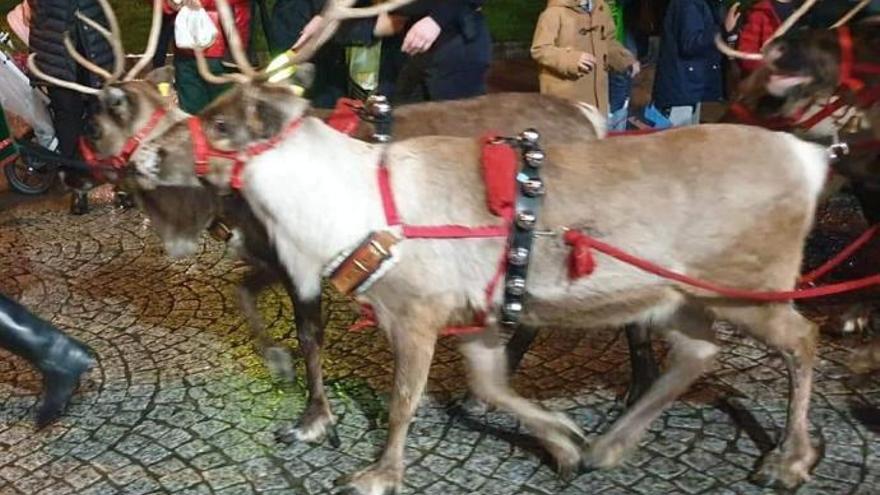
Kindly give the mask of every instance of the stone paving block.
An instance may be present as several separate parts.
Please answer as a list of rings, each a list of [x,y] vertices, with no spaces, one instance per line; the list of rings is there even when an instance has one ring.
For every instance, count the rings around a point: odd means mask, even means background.
[[[40,384],[39,375],[16,358],[0,359],[0,494],[98,495],[335,494],[334,480],[371,465],[386,441],[392,362],[387,343],[377,333],[347,333],[346,328],[355,318],[349,303],[330,290],[326,291],[327,340],[323,354],[330,404],[338,418],[342,446],[276,443],[273,430],[283,422],[296,421],[305,404],[305,384],[283,389],[271,380],[251,341],[237,304],[234,287],[246,270],[224,254],[225,245],[205,240],[195,257],[171,261],[139,213],[96,209],[91,215],[73,217],[52,208],[0,213],[0,288],[95,348],[99,364],[84,383],[67,415],[59,424],[36,433],[30,423]],[[430,395],[421,400],[406,447],[407,479],[402,495],[435,493],[495,495],[642,494],[758,495],[768,492],[749,480],[757,461],[781,434],[785,419],[787,379],[781,358],[726,325],[715,327],[723,347],[717,368],[650,425],[648,434],[620,468],[583,474],[566,483],[557,476],[546,453],[515,416],[500,412],[452,418],[449,404],[464,393],[463,367],[453,339],[440,339],[429,384]],[[592,436],[605,431],[623,413],[620,398],[629,380],[627,345],[617,332],[563,332],[549,329],[540,335],[513,379],[515,389],[547,408],[563,411]],[[797,493],[874,493],[880,484],[880,436],[869,415],[880,405],[880,380],[870,377],[852,384],[844,366],[853,342],[843,337],[821,340],[810,419],[815,439],[824,441],[825,453],[810,482]],[[271,332],[297,348],[290,304],[281,286],[262,293],[258,306]],[[658,342],[661,356],[669,348]]]

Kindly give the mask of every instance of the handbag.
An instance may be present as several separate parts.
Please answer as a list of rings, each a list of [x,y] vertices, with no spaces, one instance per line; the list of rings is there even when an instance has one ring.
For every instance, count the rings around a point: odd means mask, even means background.
[[[184,6],[178,12],[175,19],[175,43],[177,47],[185,49],[206,48],[212,45],[219,35],[219,32],[213,21],[204,8],[194,9]]]

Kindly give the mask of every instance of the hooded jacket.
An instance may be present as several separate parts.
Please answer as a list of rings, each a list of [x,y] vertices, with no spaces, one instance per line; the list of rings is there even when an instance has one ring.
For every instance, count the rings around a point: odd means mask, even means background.
[[[593,104],[604,114],[608,114],[608,70],[625,71],[635,62],[635,57],[615,39],[615,28],[610,8],[604,0],[593,0],[593,10],[589,14],[580,8],[578,0],[549,0],[547,7],[539,17],[531,48],[531,55],[540,66],[539,80],[541,93]],[[583,53],[593,54],[597,62],[595,69],[585,74],[578,69],[578,61]]]

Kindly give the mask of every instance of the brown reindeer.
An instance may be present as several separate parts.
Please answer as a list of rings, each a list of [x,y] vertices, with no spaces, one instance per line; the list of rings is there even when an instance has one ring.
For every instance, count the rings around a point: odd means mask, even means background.
[[[760,472],[770,480],[792,488],[805,480],[817,457],[806,428],[816,341],[815,327],[788,304],[724,299],[652,276],[603,256],[591,277],[569,280],[567,265],[569,251],[559,238],[564,228],[582,230],[678,271],[728,285],[771,290],[789,289],[797,278],[804,239],[809,229],[827,168],[826,151],[787,135],[745,126],[700,126],[647,136],[549,145],[543,174],[548,192],[537,228],[549,235],[535,239],[524,323],[581,329],[636,321],[661,323],[674,347],[669,368],[650,390],[587,450],[580,428],[562,415],[547,411],[520,397],[508,386],[504,342],[493,315],[502,295],[496,290],[487,301],[483,293],[507,244],[505,239],[457,240],[400,240],[396,246],[397,262],[360,297],[375,308],[378,321],[389,338],[395,360],[388,442],[378,463],[346,479],[355,493],[377,495],[398,489],[403,481],[405,436],[425,385],[437,335],[445,325],[469,323],[477,313],[490,312],[486,330],[461,340],[473,391],[487,402],[515,414],[539,438],[564,472],[584,465],[606,468],[619,464],[655,418],[710,366],[718,349],[710,325],[715,318],[728,319],[783,354],[792,382],[788,425],[779,449],[766,458]],[[242,194],[271,235],[282,265],[304,298],[321,291],[317,278],[340,253],[359,244],[372,232],[399,233],[387,223],[377,174],[382,166],[391,174],[389,187],[405,222],[417,225],[486,225],[497,221],[485,208],[485,192],[479,173],[480,148],[474,139],[426,136],[379,147],[346,137],[306,114],[309,104],[286,87],[268,84],[255,70],[237,93],[224,96],[197,118],[211,149],[239,153],[256,143],[267,148],[248,156],[243,170],[223,157],[210,158],[200,177],[182,154],[192,136],[188,125],[177,124],[134,156],[134,184],[145,191],[163,187],[198,188],[205,182],[225,193],[233,176],[243,180]]]
[[[320,316],[320,298],[306,301],[297,296],[293,283],[286,275],[264,229],[245,202],[237,195],[225,195],[219,198],[211,188],[198,187],[192,190],[163,188],[147,191],[134,188],[135,196],[172,255],[192,249],[205,227],[231,235],[236,252],[252,266],[239,287],[239,301],[249,323],[254,339],[274,374],[289,378],[292,371],[287,353],[272,341],[256,308],[256,298],[263,288],[280,281],[293,301],[298,341],[305,357],[309,403],[296,428],[283,428],[278,432],[283,440],[321,441],[328,436],[333,444],[339,441],[332,426],[334,421],[324,390],[319,352],[324,340]],[[509,93],[489,95],[464,101],[408,105],[395,112],[395,136],[402,138],[433,134],[472,136],[491,129],[512,135],[516,129],[537,123],[549,134],[549,141],[588,140],[604,135],[604,119],[589,106],[538,94]],[[91,141],[100,160],[120,156],[132,136],[141,133],[160,109],[166,113],[151,131],[141,139],[141,145],[187,117],[179,109],[169,108],[152,84],[139,80],[129,80],[119,83],[112,80],[97,94],[99,109],[90,123]],[[634,377],[626,401],[631,404],[646,390],[657,373],[646,328],[631,325],[626,329],[630,344]],[[508,344],[509,368],[514,370],[536,335],[536,328],[521,328]],[[309,66],[300,66],[296,72],[297,85],[309,85]],[[356,135],[365,139],[370,136],[369,126],[361,126]],[[181,159],[193,163],[188,147]],[[318,110],[313,115],[327,116]]]

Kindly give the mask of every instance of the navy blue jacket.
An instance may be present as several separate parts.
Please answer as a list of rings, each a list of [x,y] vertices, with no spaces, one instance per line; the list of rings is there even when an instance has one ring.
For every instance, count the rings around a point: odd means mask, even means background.
[[[654,104],[660,108],[674,106],[691,105],[704,101],[715,101],[723,98],[722,56],[714,44],[714,37],[722,30],[721,3],[717,0],[671,0],[666,13],[653,92]]]

